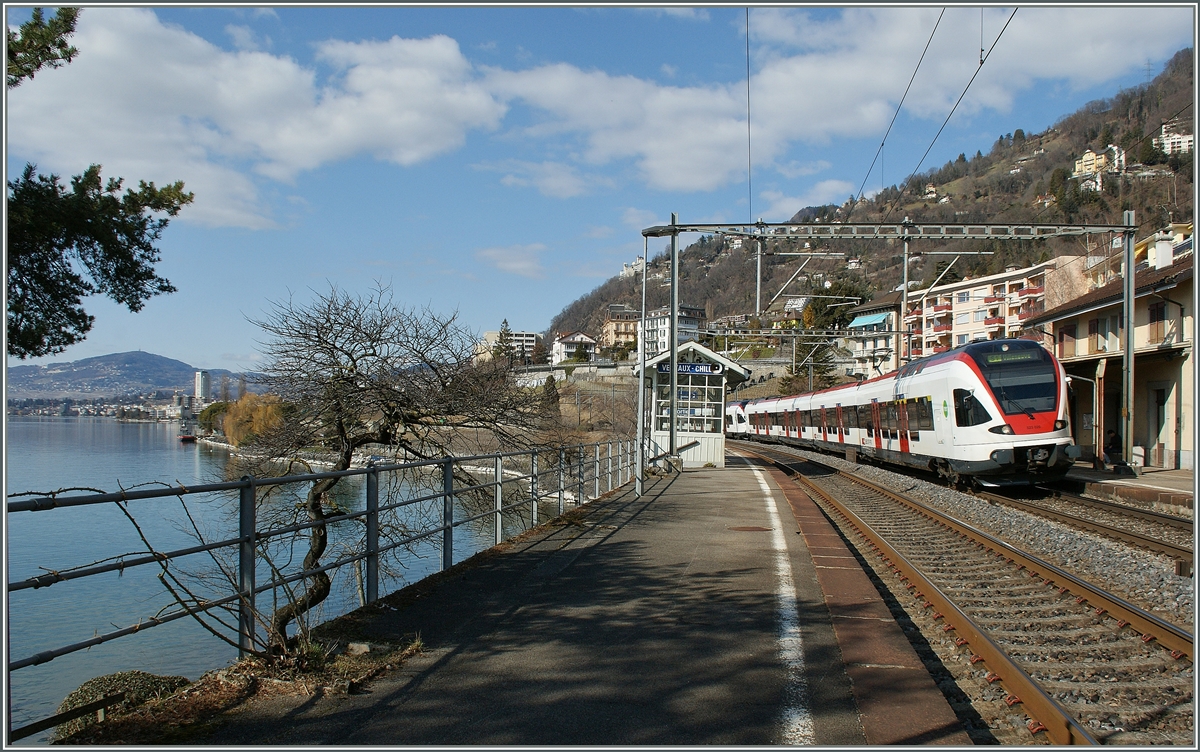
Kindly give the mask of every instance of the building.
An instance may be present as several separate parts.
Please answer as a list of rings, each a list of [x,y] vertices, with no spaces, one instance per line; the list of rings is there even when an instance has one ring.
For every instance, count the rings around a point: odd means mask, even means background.
[[[847,375],[870,378],[898,369],[900,365],[900,352],[898,338],[901,292],[897,291],[854,308],[851,312],[853,318],[847,328],[853,331],[853,335],[843,338],[842,347],[851,354],[853,363]]]
[[[945,284],[919,291],[910,292],[905,324],[909,331],[909,347],[902,348],[901,356],[921,357],[943,352],[953,347],[974,341],[1019,337],[1029,327],[1028,320],[1044,311],[1047,275],[1055,270],[1057,261],[1051,261],[1021,269],[1011,267],[1002,273]]]
[[[194,396],[196,401],[202,404],[206,404],[211,401],[212,393],[211,377],[208,371],[200,370],[195,373],[194,380]]]
[[[1179,153],[1189,153],[1193,151],[1194,134],[1185,134],[1178,132],[1182,122],[1178,120],[1171,120],[1162,125],[1160,135],[1153,138],[1153,145],[1161,151],[1169,155]]]
[[[1194,336],[1193,293],[1193,254],[1189,240],[1179,255],[1168,231],[1147,238],[1157,246],[1149,253],[1151,243],[1139,242],[1136,246],[1147,251],[1135,267],[1133,425],[1132,434],[1135,456],[1126,460],[1162,468],[1194,469],[1194,364],[1191,357]],[[1094,458],[1107,430],[1112,429],[1124,437],[1124,422],[1121,411],[1124,328],[1124,279],[1119,277],[1079,297],[1029,319],[1027,324],[1049,326],[1055,352],[1072,381],[1069,409],[1074,440],[1084,449],[1084,458]]]
[[[541,338],[540,334],[534,332],[518,331],[510,331],[510,341],[516,362],[527,364],[532,362],[532,354],[535,346]],[[483,338],[476,346],[476,360],[485,360],[490,359],[499,340],[500,331],[488,331],[483,334]]]
[[[597,341],[582,331],[577,331],[566,333],[562,333],[557,336],[551,348],[551,365],[557,365],[569,360],[576,360],[590,362],[595,360]]]
[[[645,261],[644,257],[639,257],[631,264],[624,264],[620,273],[620,278],[624,279],[634,277],[645,269]]]
[[[670,313],[669,306],[664,306],[648,313],[643,323],[645,333],[643,339],[646,357],[651,358],[670,349],[669,333],[670,329]],[[681,305],[678,309],[678,321],[677,344],[699,340],[701,331],[706,327],[706,315],[704,309]]]
[[[624,346],[631,347],[636,344],[638,333],[638,323],[640,319],[640,310],[634,309],[624,304],[610,304],[606,310],[599,343],[602,348],[616,348]]]
[[[695,342],[687,342],[679,347],[676,368],[676,408],[675,417],[676,449],[694,443],[697,444],[679,453],[683,467],[725,467],[724,427],[726,396],[729,389],[746,381],[750,375],[749,369]],[[670,353],[666,351],[646,361],[646,372],[640,375],[643,389],[647,390],[653,418],[650,435],[652,456],[669,451],[672,416],[671,405]]]
[[[1135,264],[1147,263],[1157,266],[1158,250],[1164,241],[1170,241],[1170,251],[1173,256],[1179,256],[1192,251],[1192,222],[1173,223],[1158,233],[1146,237],[1135,243]],[[1089,250],[1085,265],[1085,273],[1088,284],[1088,291],[1101,287],[1122,276],[1124,257],[1123,250],[1118,237],[1112,246]]]

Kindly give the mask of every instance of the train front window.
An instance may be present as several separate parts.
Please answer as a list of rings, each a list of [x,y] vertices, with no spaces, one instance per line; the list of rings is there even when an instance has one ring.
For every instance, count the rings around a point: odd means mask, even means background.
[[[1006,343],[998,348],[993,344],[970,351],[973,357],[1002,410],[1007,415],[1027,414],[1032,417],[1033,413],[1056,410],[1057,389],[1055,364],[1049,354],[1036,343],[1024,343]]]

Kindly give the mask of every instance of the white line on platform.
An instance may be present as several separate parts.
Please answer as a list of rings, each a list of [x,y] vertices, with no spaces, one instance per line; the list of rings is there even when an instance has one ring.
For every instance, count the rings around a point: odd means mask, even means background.
[[[764,496],[772,530],[772,545],[775,556],[780,656],[786,670],[785,699],[783,715],[782,743],[786,745],[813,745],[815,739],[809,692],[806,679],[803,647],[798,620],[798,610],[792,569],[777,503],[771,488],[761,471],[757,467],[752,467]]]

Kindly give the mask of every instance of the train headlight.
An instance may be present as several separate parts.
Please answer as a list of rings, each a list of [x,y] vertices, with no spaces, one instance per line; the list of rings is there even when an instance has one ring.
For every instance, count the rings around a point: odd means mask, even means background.
[[[1064,420],[1056,420],[1054,424],[1054,430],[1064,430],[1067,426],[1067,422]]]
[[[1015,433],[1011,425],[1007,424],[1000,425],[990,428],[989,431],[996,434],[1011,435]]]

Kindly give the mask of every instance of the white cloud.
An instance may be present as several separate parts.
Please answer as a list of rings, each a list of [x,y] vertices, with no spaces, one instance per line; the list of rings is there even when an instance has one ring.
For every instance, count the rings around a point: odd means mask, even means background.
[[[802,163],[793,160],[785,164],[775,166],[776,171],[790,179],[811,175],[827,170],[832,166],[830,162],[823,160]]]
[[[781,191],[765,190],[760,193],[761,197],[771,203],[768,208],[757,213],[770,222],[786,222],[799,210],[806,207],[833,204],[840,206],[856,189],[850,182],[839,180],[826,180],[818,183],[800,196],[786,196]]]
[[[230,24],[225,27],[225,32],[231,39],[234,45],[238,50],[245,51],[256,51],[262,48],[255,39],[255,35],[253,31],[250,27],[243,25],[236,25]]]
[[[631,207],[624,210],[622,217],[622,221],[626,226],[640,231],[644,228],[661,224],[666,224],[666,222],[660,220],[658,214],[653,211],[634,208]]]
[[[475,254],[477,259],[489,263],[498,269],[505,272],[534,279],[544,278],[545,270],[540,261],[540,254],[546,250],[546,246],[540,243],[487,248],[479,251]]]
[[[553,198],[569,198],[585,194],[591,185],[611,185],[611,181],[604,178],[581,176],[576,168],[564,163],[547,161],[539,163],[517,160],[507,160],[499,163],[482,163],[474,166],[478,169],[507,173],[501,178],[501,183],[507,186],[532,186],[545,196]]]
[[[506,108],[484,89],[454,40],[440,35],[426,39],[355,43],[332,41],[318,45],[318,59],[334,68],[338,75],[319,88],[314,71],[289,58],[258,52],[227,52],[177,26],[164,24],[148,9],[94,8],[81,15],[73,43],[84,52],[72,64],[8,93],[9,153],[38,162],[43,169],[70,173],[93,161],[104,164],[105,172],[164,182],[183,179],[197,200],[180,218],[211,225],[272,226],[253,174],[286,183],[305,170],[363,153],[402,165],[411,165],[461,147],[469,130],[496,128]]]
[[[182,178],[197,197],[180,221],[267,228],[274,223],[262,194],[269,181],[289,182],[305,171],[363,154],[406,167],[461,149],[470,132],[501,128],[511,105],[532,109],[535,124],[516,132],[547,153],[571,154],[570,160],[500,161],[508,185],[534,187],[547,196],[567,198],[614,183],[598,171],[626,167],[651,189],[684,192],[707,191],[746,179],[746,82],[675,86],[558,63],[523,70],[475,69],[450,37],[356,41],[329,40],[316,45],[316,65],[254,50],[270,42],[245,25],[226,28],[239,51],[225,51],[178,26],[164,23],[148,8],[95,7],[81,15],[74,42],[83,52],[73,63],[7,93],[9,154],[38,163],[43,170],[75,175],[92,160],[104,164],[105,174],[167,182]],[[757,65],[752,80],[754,163],[796,180],[828,169],[825,163],[780,162],[796,143],[823,145],[836,139],[879,135],[886,128],[922,47],[937,17],[938,8],[854,8],[836,12],[782,8],[756,9],[750,19]],[[1191,8],[1089,7],[1022,7],[1001,39],[955,117],[968,118],[984,109],[1007,111],[1021,92],[1050,81],[1085,88],[1140,69],[1146,58],[1162,59],[1193,42]],[[913,116],[940,123],[978,65],[979,15],[973,8],[949,8],[904,107]],[[1065,44],[1062,30],[1082,27],[1117,30],[1138,45],[1114,45],[1107,34],[1082,34]],[[1012,10],[989,8],[984,15],[985,44],[990,46]],[[650,10],[703,20],[708,12],[685,8]]]
[[[687,20],[706,21],[710,20],[710,16],[707,10],[700,8],[672,7],[663,7],[659,8],[637,8],[636,11],[643,13],[650,13],[660,16],[667,16]]]

